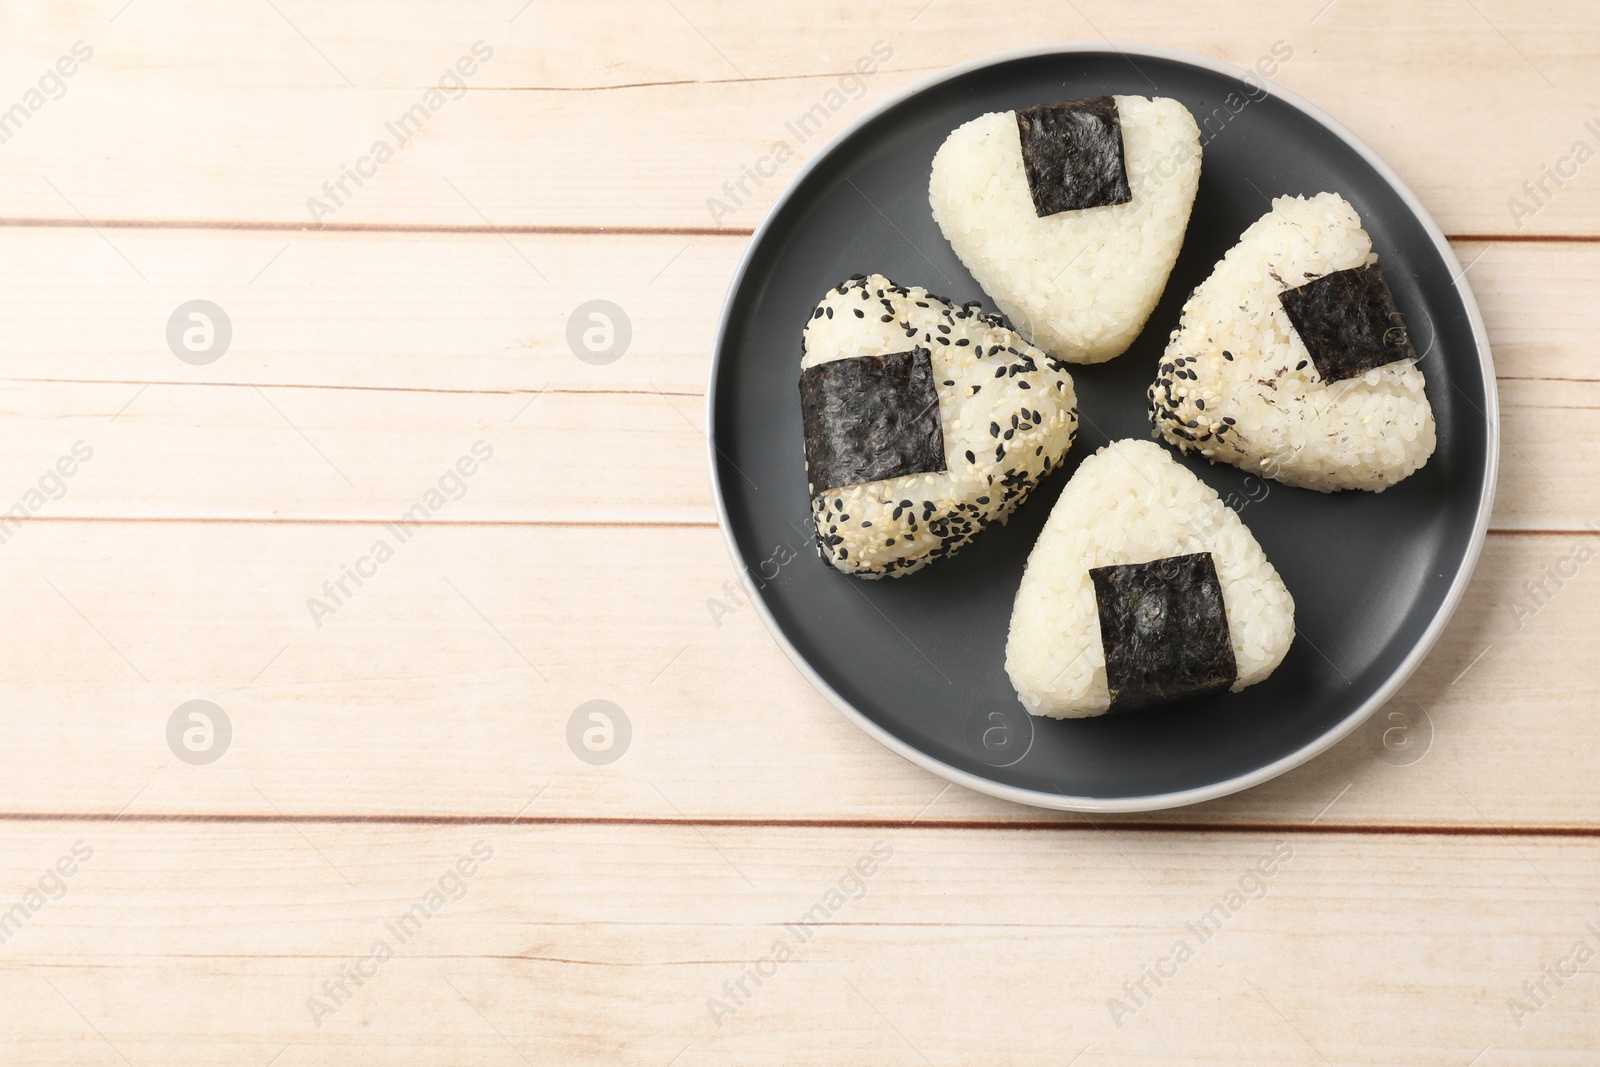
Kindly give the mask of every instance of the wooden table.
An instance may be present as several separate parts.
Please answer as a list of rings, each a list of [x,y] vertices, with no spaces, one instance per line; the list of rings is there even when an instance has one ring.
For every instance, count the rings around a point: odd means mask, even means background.
[[[721,6],[704,0],[497,3],[100,0],[6,5],[0,22],[0,342],[6,369],[0,452],[0,533],[7,737],[0,760],[0,1061],[33,1064],[951,1064],[1592,1065],[1600,1060],[1600,872],[1599,563],[1599,227],[1600,9],[1588,1],[1072,3]],[[1205,806],[1122,819],[1043,813],[966,792],[899,760],[843,720],[793,670],[743,599],[710,502],[702,427],[708,352],[724,288],[755,224],[804,158],[885,95],[950,64],[1011,46],[1104,37],[1186,48],[1247,66],[1287,46],[1276,80],[1325,106],[1394,165],[1451,236],[1492,334],[1504,416],[1501,488],[1482,565],[1452,625],[1387,718],[1272,784]],[[612,301],[632,326],[625,353],[611,362],[569,342],[569,317],[589,300]],[[821,103],[820,130],[800,139],[789,124]]]

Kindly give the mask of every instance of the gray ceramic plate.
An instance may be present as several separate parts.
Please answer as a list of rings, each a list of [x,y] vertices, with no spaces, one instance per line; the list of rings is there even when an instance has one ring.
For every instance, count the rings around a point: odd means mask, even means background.
[[[1373,152],[1316,107],[1238,69],[1190,54],[1137,46],[1063,45],[1005,54],[954,68],[886,103],[854,124],[802,170],[759,228],[728,292],[708,397],[713,479],[723,527],[763,617],[791,659],[848,717],[899,754],[962,785],[1026,804],[1081,810],[1147,810],[1211,799],[1264,781],[1332,746],[1392,696],[1432,646],[1464,590],[1484,538],[1497,466],[1497,403],[1491,359],[1478,311],[1445,238],[1410,191]],[[1338,191],[1360,211],[1422,361],[1438,426],[1439,447],[1426,468],[1387,492],[1326,495],[1253,479],[1234,468],[1184,460],[1200,478],[1234,501],[1296,599],[1298,635],[1274,676],[1244,691],[1157,710],[1074,721],[1032,719],[1017,702],[1002,665],[1010,610],[1028,553],[1062,486],[1082,458],[1111,439],[1150,436],[1144,393],[1185,297],[1275,195]],[[816,557],[811,538],[797,388],[803,324],[825,290],[855,272],[876,273],[962,301],[987,298],[939,234],[926,201],[931,158],[950,130],[981,113],[1101,94],[1163,95],[1181,100],[1203,125],[1204,167],[1187,237],[1160,304],[1131,350],[1107,364],[1073,369],[1084,424],[1063,470],[1044,482],[1005,527],[993,527],[955,557],[903,579],[871,582],[845,577]]]

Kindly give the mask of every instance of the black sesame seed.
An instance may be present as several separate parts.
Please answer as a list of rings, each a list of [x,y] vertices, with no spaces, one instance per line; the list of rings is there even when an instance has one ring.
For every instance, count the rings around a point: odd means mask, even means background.
[[[865,319],[864,313],[859,309],[852,309],[856,317]]]
[[[892,322],[895,316],[888,314],[883,314],[880,321],[885,322]]]

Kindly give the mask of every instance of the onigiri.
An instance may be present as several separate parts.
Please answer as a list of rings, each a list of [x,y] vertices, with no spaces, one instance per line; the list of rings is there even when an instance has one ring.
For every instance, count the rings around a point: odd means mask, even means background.
[[[1250,226],[1187,300],[1147,395],[1155,434],[1181,450],[1297,486],[1328,492],[1345,489],[1383,490],[1422,468],[1436,448],[1436,429],[1423,371],[1356,210],[1338,194],[1326,192],[1310,197],[1280,196],[1268,213]]]
[[[981,115],[952,132],[933,158],[929,195],[933,217],[962,262],[999,309],[1029,341],[1060,360],[1095,364],[1122,354],[1137,337],[1157,303],[1179,253],[1198,185],[1201,163],[1200,131],[1188,110],[1175,99],[1109,96]]]
[[[1032,714],[1058,718],[1094,716],[1156,703],[1240,690],[1267,678],[1283,659],[1294,638],[1294,601],[1258,542],[1233,510],[1161,446],[1147,441],[1121,439],[1086,457],[1061,493],[1029,557],[1014,604],[1006,651],[1006,670],[1023,705]]]
[[[905,576],[960,549],[992,522],[1004,522],[1046,474],[1061,465],[1079,425],[1074,384],[1065,364],[1028,343],[976,304],[960,305],[876,275],[858,275],[830,289],[813,310],[804,331],[800,388],[807,478],[819,554],[841,572],[869,578]]]

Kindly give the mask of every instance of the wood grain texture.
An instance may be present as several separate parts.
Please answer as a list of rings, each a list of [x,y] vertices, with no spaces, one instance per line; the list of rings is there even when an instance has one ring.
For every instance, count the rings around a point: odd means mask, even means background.
[[[488,440],[503,459],[450,513],[452,521],[715,521],[705,463],[704,396],[716,314],[744,240],[727,238],[538,236],[518,238],[514,249],[494,235],[401,236],[117,231],[111,248],[91,231],[12,230],[13,265],[1,275],[0,325],[10,340],[8,420],[0,424],[0,484],[19,494],[77,439],[97,448],[96,459],[51,517],[387,519],[406,509],[473,440]],[[1492,526],[1501,530],[1583,530],[1600,519],[1600,479],[1590,462],[1600,425],[1582,413],[1600,407],[1600,386],[1589,348],[1600,314],[1586,295],[1600,279],[1600,245],[1464,243],[1458,250],[1483,306],[1501,380],[1503,475]],[[167,321],[181,303],[202,296],[224,307],[234,330],[228,353],[208,367],[183,364],[166,349]],[[594,366],[577,357],[568,337],[568,317],[592,298],[621,306],[633,333],[628,351],[614,363]],[[83,286],[96,292],[97,314],[82,317]],[[569,474],[586,487],[581,495],[561,492]]]
[[[1588,710],[1600,648],[1600,484],[1595,473],[1600,189],[1587,171],[1550,179],[1579,139],[1599,147],[1598,8],[1581,0],[1395,6],[1372,0],[1018,3],[1001,10],[953,3],[715,5],[707,0],[496,3],[116,0],[0,9],[0,514],[21,502],[35,517],[0,525],[7,742],[0,754],[0,1059],[35,1064],[1036,1064],[1590,1066],[1599,1022],[1589,974],[1548,978],[1580,941],[1600,950],[1600,726]],[[1485,316],[1500,378],[1502,479],[1485,554],[1455,620],[1392,707],[1320,758],[1250,792],[1178,811],[1105,818],[1024,809],[958,788],[897,758],[843,719],[787,661],[742,595],[711,504],[703,432],[708,361],[723,295],[753,226],[796,170],[859,113],[945,66],[1004,48],[1106,38],[1181,47],[1249,67],[1281,41],[1280,84],[1320,104],[1390,161],[1449,233]],[[313,218],[334,183],[479,40],[493,51],[391,159]],[[165,338],[174,307],[197,298],[224,307],[235,333],[226,356],[202,367],[175,359]],[[199,698],[225,709],[233,735],[220,760],[191,766],[167,745],[173,710]],[[568,746],[569,717],[595,698],[624,708],[633,738],[615,763],[588,765]],[[625,356],[598,366],[573,353],[568,317],[590,299],[618,304],[633,329]],[[734,197],[724,188],[782,138],[795,156]],[[79,41],[94,54],[58,87],[38,79]],[[382,537],[395,552],[358,584],[344,576]],[[821,101],[830,115],[802,142],[784,124]],[[860,84],[846,78],[877,41],[891,55]],[[437,513],[403,537],[390,524],[421,500]],[[416,903],[427,916],[404,941],[388,927]],[[493,852],[459,880],[450,872],[475,847]],[[1194,955],[1157,983],[1180,939]],[[482,441],[471,476],[447,476]]]
[[[530,394],[542,388],[704,393],[717,313],[747,239],[667,236],[431,235],[145,230],[68,230],[0,228],[9,252],[0,262],[0,326],[10,340],[6,376],[47,380],[249,384],[359,389]],[[167,323],[177,305],[201,297],[221,305],[234,327],[228,354],[208,366],[191,366],[172,357],[166,342]],[[575,356],[567,337],[567,321],[579,304],[608,299],[626,314],[633,336],[623,359],[595,366]],[[85,293],[94,293],[94,315],[84,315]]]
[[[669,391],[703,391],[717,316],[747,238],[661,235],[517,235],[509,244],[495,235],[193,231],[162,228],[106,230],[0,227],[8,254],[0,260],[0,324],[9,340],[7,377],[91,381],[113,380],[240,383],[450,391],[562,388],[638,388],[642,379]],[[1455,242],[1454,248],[1484,315],[1500,377],[1590,381],[1600,379],[1589,343],[1600,324],[1587,296],[1600,282],[1600,250],[1587,243]],[[176,305],[200,297],[215,300],[235,324],[231,355],[205,368],[168,359],[164,330]],[[607,298],[624,309],[635,332],[625,360],[596,367],[574,357],[566,336],[566,320],[579,303]],[[93,315],[84,315],[86,293],[94,294]]]
[[[21,382],[9,389],[10,418],[0,425],[0,485],[8,496],[0,510],[28,493],[58,458],[80,444],[95,454],[37,514],[43,519],[114,518],[376,521],[407,512],[478,441],[495,456],[462,487],[451,487],[452,503],[440,516],[450,522],[716,523],[706,462],[704,397],[643,388],[620,391],[517,390],[474,392],[293,388],[168,382],[158,384]],[[1495,531],[1583,531],[1600,521],[1600,481],[1590,460],[1600,429],[1586,412],[1600,409],[1600,383],[1511,380],[1502,383],[1503,479],[1491,521]]]
[[[813,1064],[1032,1063],[1351,1065],[1585,1064],[1599,1014],[1581,973],[1516,1024],[1507,1002],[1580,942],[1600,943],[1590,879],[1600,842],[1181,834],[1120,835],[931,830],[524,827],[131,826],[63,823],[4,829],[4,881],[22,891],[75,845],[93,852],[4,946],[8,1044],[29,1062],[210,1064],[435,1063]],[[415,904],[425,908],[402,941],[396,922]],[[365,970],[360,987],[340,974]],[[1144,971],[1167,971],[1159,987]]]
[[[93,230],[0,226],[7,254],[0,258],[0,326],[7,339],[6,378],[13,380],[214,383],[438,391],[532,392],[542,388],[704,392],[718,313],[748,238],[662,235],[523,235],[437,234],[297,233],[156,228]],[[1600,381],[1592,346],[1600,315],[1588,297],[1600,283],[1600,249],[1588,243],[1467,242],[1453,244],[1488,327],[1498,374],[1504,379]],[[190,366],[171,358],[164,335],[176,306],[200,297],[222,305],[235,327],[229,354],[207,367]],[[626,356],[609,365],[593,366],[575,357],[565,335],[568,318],[580,303],[608,299],[627,313],[634,335]]]
[[[5,545],[0,587],[16,647],[0,678],[24,706],[56,709],[12,724],[0,808],[5,813],[187,814],[509,818],[541,787],[540,814],[563,818],[912,821],[1011,820],[1081,823],[977,796],[905,763],[851,726],[791,667],[737,589],[737,573],[714,527],[424,526],[334,612],[314,620],[307,599],[336,603],[322,588],[390,532],[377,525],[94,522],[28,526]],[[1600,782],[1590,771],[1600,735],[1573,712],[1570,665],[1600,656],[1600,568],[1574,565],[1578,536],[1494,536],[1465,602],[1442,641],[1398,699],[1426,756],[1402,767],[1384,747],[1385,717],[1281,780],[1219,802],[1153,816],[1161,823],[1300,824],[1327,808],[1318,825],[1596,827]],[[187,699],[214,700],[233,720],[233,747],[214,765],[193,769],[171,758],[163,731],[169,714]],[[568,717],[591,699],[614,701],[632,721],[632,745],[610,766],[585,766],[567,746]],[[1550,737],[1562,736],[1573,773],[1549,776]],[[786,567],[783,580],[800,580],[817,561],[808,554]],[[1543,581],[1543,607],[1523,588]],[[1552,579],[1563,559],[1577,573]]]
[[[479,39],[494,51],[460,99],[448,101],[338,211],[332,222],[386,225],[752,226],[800,162],[871,105],[942,67],[996,50],[1062,40],[1124,40],[1176,46],[1251,67],[1280,40],[1294,50],[1276,80],[1317,102],[1370,143],[1416,189],[1449,233],[1600,234],[1593,222],[1600,194],[1580,169],[1539,195],[1528,217],[1515,218],[1507,203],[1585,139],[1592,150],[1600,77],[1583,46],[1600,28],[1595,6],[1576,0],[1541,7],[1536,18],[1511,0],[1419,6],[1397,13],[1379,0],[1284,4],[1237,0],[1181,12],[1174,6],[1092,2],[1064,7],[1039,0],[1008,8],[1004,18],[964,5],[912,0],[887,6],[764,4],[761,32],[751,33],[743,10],[704,2],[667,5],[644,0],[575,14],[572,5],[537,5],[512,20],[520,5],[509,1],[465,11],[425,4],[271,5],[138,4],[107,24],[96,11],[68,9],[27,19],[26,45],[12,45],[16,70],[42,69],[80,38],[96,50],[60,100],[46,104],[5,147],[9,167],[0,176],[0,217],[182,219],[311,224],[307,201],[384,137],[397,150],[401,139],[385,130]],[[823,131],[802,141],[784,125],[820,102],[879,40],[894,54],[861,88],[847,82]],[[715,218],[705,203],[785,138],[797,157],[748,196],[731,217]]]

